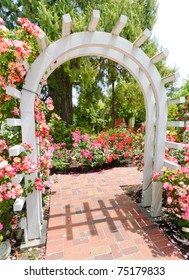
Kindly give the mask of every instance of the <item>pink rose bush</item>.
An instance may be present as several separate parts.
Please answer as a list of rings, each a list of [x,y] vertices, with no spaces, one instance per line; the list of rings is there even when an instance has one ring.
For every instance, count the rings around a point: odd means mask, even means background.
[[[26,74],[26,70],[24,60],[31,64],[39,54],[36,38],[39,34],[40,28],[32,23],[27,18],[19,18],[18,21],[22,26],[14,30],[10,30],[4,26],[4,20],[0,18],[0,53],[1,57],[0,64],[0,105],[1,109],[0,152],[0,225],[3,225],[2,230],[2,235],[5,239],[7,231],[10,227],[14,214],[12,209],[15,199],[21,196],[25,196],[35,189],[43,193],[45,190],[45,184],[50,186],[49,176],[51,166],[50,162],[54,152],[54,148],[51,143],[53,140],[51,135],[49,126],[47,125],[45,113],[54,109],[52,99],[48,98],[46,102],[42,102],[36,95],[35,104],[36,138],[37,136],[40,147],[40,154],[37,163],[32,162],[30,158],[30,154],[33,150],[32,146],[26,143],[22,143],[23,151],[18,156],[12,157],[9,153],[9,148],[22,142],[20,127],[15,127],[11,130],[6,124],[6,118],[20,118],[20,105],[18,100],[6,94],[5,91],[7,86],[15,87],[20,89],[24,80]],[[16,175],[30,175],[34,173],[38,174],[38,178],[36,178],[34,183],[28,182],[27,188],[23,179],[18,185],[13,182]]]
[[[2,236],[1,232],[3,229],[3,224],[0,223],[0,244],[3,239],[3,234]]]
[[[154,173],[153,176],[153,180],[157,182],[162,182],[162,185],[164,192],[166,200],[166,204],[164,208],[164,210],[167,216],[175,222],[179,226],[189,227],[189,166],[185,165],[187,166],[183,166],[178,170],[172,170],[168,168],[164,167],[162,170],[162,174],[158,173]]]
[[[36,37],[39,35],[40,29],[40,28],[32,23],[26,18],[18,18],[18,20],[17,20],[28,33],[30,33]]]

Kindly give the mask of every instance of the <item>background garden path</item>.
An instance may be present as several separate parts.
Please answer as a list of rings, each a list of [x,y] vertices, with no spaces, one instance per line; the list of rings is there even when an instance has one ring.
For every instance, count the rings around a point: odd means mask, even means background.
[[[140,209],[138,205],[125,194],[120,186],[127,185],[137,185],[142,183],[142,172],[137,171],[136,167],[119,167],[94,173],[82,174],[62,175],[62,181],[53,185],[50,206],[45,259],[86,260],[94,260],[125,259],[129,260],[168,259],[182,259],[181,255],[169,240],[159,231],[157,227]]]

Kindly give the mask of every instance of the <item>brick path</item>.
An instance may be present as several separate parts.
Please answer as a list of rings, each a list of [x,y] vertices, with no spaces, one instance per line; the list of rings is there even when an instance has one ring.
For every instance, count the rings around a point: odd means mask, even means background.
[[[123,185],[133,185],[140,184],[142,179],[142,173],[137,171],[135,167],[130,167],[126,168],[120,167],[95,173],[72,175],[62,175],[62,182],[55,184],[52,188],[52,193],[50,205],[50,215],[48,224],[48,228],[46,250],[46,259],[85,260],[120,260],[179,259],[183,259],[179,253],[162,233],[159,232],[155,224],[149,220],[138,207],[136,203],[130,200],[128,196],[124,194],[120,186]]]

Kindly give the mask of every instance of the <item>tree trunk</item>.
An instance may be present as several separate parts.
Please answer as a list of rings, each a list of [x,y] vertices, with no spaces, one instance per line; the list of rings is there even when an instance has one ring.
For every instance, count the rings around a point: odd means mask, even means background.
[[[129,126],[134,127],[135,125],[135,116],[133,116],[129,118],[128,123]]]
[[[115,90],[114,81],[112,81],[112,126],[114,129],[116,121],[115,110]]]
[[[72,125],[73,123],[73,112],[72,95],[72,87],[69,83],[69,87],[67,87],[67,92],[62,95],[61,98],[61,117],[68,125]]]
[[[64,68],[60,67],[53,73],[52,74],[50,78],[48,83],[49,87],[49,95],[53,98],[53,102],[55,107],[55,111],[61,116],[62,120],[66,122],[70,126],[73,122],[73,114],[72,93],[72,84],[70,80],[70,77],[64,72]]]

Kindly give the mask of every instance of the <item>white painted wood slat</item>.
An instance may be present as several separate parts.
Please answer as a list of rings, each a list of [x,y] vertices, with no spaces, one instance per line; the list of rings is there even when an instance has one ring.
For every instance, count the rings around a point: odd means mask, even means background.
[[[6,119],[7,125],[12,126],[21,126],[21,119],[8,118]]]
[[[164,85],[170,82],[175,82],[179,77],[179,73],[178,72],[176,73],[171,75],[164,78],[162,78],[162,81]]]
[[[14,212],[21,211],[23,207],[26,200],[26,198],[24,197],[19,197],[21,198],[17,198],[14,203],[13,206],[13,210]]]
[[[185,97],[184,96],[176,99],[170,100],[168,100],[168,105],[176,104],[180,104],[185,102]]]
[[[178,164],[171,162],[167,160],[164,160],[164,166],[165,166],[174,170],[177,170],[181,168],[182,167]]]
[[[45,33],[41,28],[37,39],[40,50],[42,53],[47,47],[47,37]]]
[[[20,99],[21,97],[21,92],[15,88],[10,86],[7,86],[6,89],[6,94],[8,94],[8,95],[13,97],[17,99]]]
[[[166,147],[175,149],[180,150],[184,149],[183,148],[183,144],[181,143],[179,143],[167,141],[165,143]]]
[[[123,15],[121,15],[118,21],[112,31],[112,34],[118,36],[121,32],[122,30],[125,26],[127,22],[128,18],[127,16]]]
[[[133,45],[136,47],[140,47],[151,35],[151,31],[149,29],[145,29],[143,33],[133,42]]]
[[[96,31],[96,29],[100,19],[100,11],[98,10],[93,10],[92,16],[88,26],[88,31],[92,32]]]
[[[23,174],[17,174],[16,176],[12,178],[12,183],[15,184],[19,184],[22,180],[24,176]]]
[[[69,14],[64,14],[62,17],[62,37],[65,37],[71,34],[72,22],[72,20]]]
[[[16,145],[14,146],[9,148],[9,155],[12,156],[17,156],[22,152],[24,151],[24,147],[20,145]]]
[[[151,62],[155,64],[156,63],[157,63],[167,57],[169,53],[167,49],[164,49],[164,50],[157,54],[151,58]]]
[[[168,126],[173,127],[184,127],[185,125],[184,121],[168,121],[167,123],[167,127],[170,127]]]

